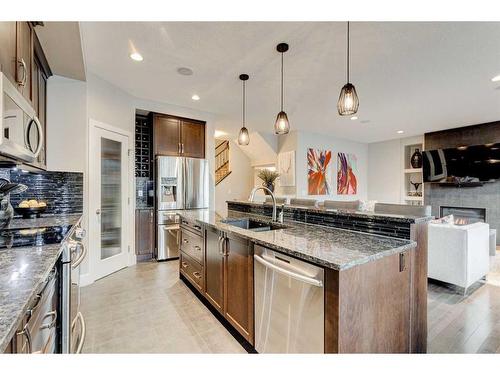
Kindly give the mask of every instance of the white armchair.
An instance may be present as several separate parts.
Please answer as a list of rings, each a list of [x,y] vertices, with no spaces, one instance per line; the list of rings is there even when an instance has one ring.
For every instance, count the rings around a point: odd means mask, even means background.
[[[455,285],[463,289],[464,295],[468,287],[486,276],[489,271],[489,225],[485,223],[476,223],[468,225],[459,226],[452,224],[438,224],[430,223],[428,230],[428,277],[437,280]]]

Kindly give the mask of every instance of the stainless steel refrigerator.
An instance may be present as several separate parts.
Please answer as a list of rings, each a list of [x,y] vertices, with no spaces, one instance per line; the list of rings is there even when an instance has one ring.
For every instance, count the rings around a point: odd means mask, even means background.
[[[204,159],[177,157],[159,156],[156,160],[156,182],[157,238],[156,250],[157,261],[165,260],[179,257],[179,242],[180,238],[179,217],[173,210],[193,209],[208,208],[209,200],[209,172],[208,161]]]

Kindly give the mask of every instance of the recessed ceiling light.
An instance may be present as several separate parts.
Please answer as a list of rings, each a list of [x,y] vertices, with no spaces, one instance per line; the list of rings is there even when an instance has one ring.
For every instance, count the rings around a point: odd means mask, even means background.
[[[358,119],[358,116],[353,116],[349,119],[353,120],[353,121]]]
[[[192,97],[192,100],[196,101],[200,100],[200,97],[196,94],[195,93]]]
[[[193,73],[192,69],[185,67],[179,67],[177,70],[178,73],[182,75],[189,76],[193,74]]]
[[[135,61],[143,61],[143,59],[142,55],[137,52],[135,52],[130,54],[130,58],[134,60]]]
[[[500,74],[496,76],[491,79],[492,82],[500,82]]]
[[[397,132],[398,134],[402,134],[405,132],[402,130],[398,130]]]

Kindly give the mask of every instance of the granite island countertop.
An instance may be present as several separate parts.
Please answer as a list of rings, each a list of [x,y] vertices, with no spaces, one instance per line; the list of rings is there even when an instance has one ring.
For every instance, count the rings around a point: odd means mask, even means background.
[[[398,221],[404,223],[416,223],[425,222],[433,219],[433,216],[418,216],[397,214],[379,213],[371,211],[359,211],[344,209],[332,209],[321,207],[309,207],[286,204],[284,208],[300,211],[318,213],[333,213],[347,217],[370,218],[388,218],[394,221]],[[239,200],[235,199],[226,201],[227,203],[240,204],[250,206],[262,207],[263,206],[272,206],[272,203],[264,202],[253,202],[245,200]],[[282,207],[279,204],[278,207]]]
[[[186,219],[210,226],[226,232],[230,232],[250,240],[255,243],[311,262],[322,266],[337,270],[343,270],[390,255],[413,249],[418,245],[414,241],[341,229],[308,224],[284,222],[286,228],[262,232],[257,232],[233,226],[223,222],[224,218],[209,209],[201,209],[176,211]],[[230,218],[257,217],[243,213],[238,214],[231,212]],[[269,222],[268,218],[262,220]]]
[[[3,353],[21,321],[30,302],[40,290],[63,250],[62,243],[30,247],[0,248],[0,353]],[[75,226],[80,221],[81,215],[60,216],[45,217],[34,219],[14,219],[6,229],[31,229],[64,225]],[[67,235],[71,235],[71,230]]]

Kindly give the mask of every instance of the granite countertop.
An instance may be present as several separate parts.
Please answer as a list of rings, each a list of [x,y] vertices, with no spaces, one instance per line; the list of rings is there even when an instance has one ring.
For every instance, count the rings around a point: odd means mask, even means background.
[[[2,229],[31,229],[56,226],[73,225],[77,224],[80,219],[82,215],[80,214],[71,214],[73,215],[55,216],[49,216],[37,218],[29,219],[21,219],[23,218],[13,219],[7,227]]]
[[[239,235],[256,243],[314,263],[320,265],[337,270],[343,270],[393,254],[413,249],[417,246],[415,241],[394,238],[341,229],[308,224],[284,222],[286,228],[262,232],[257,232],[236,227],[221,221],[225,219],[208,208],[198,210],[185,210],[177,212],[184,218],[214,227],[221,230]],[[247,217],[257,218],[255,215],[231,212],[230,218]]]
[[[375,218],[389,218],[394,221],[398,221],[408,223],[416,223],[425,222],[434,218],[431,216],[420,216],[406,215],[394,214],[378,213],[367,211],[361,211],[334,209],[326,209],[323,207],[308,207],[286,204],[285,209],[289,208],[290,209],[321,213],[334,213],[339,215],[356,217]],[[248,205],[259,206],[272,206],[272,203],[264,202],[252,202],[244,200],[231,200],[226,203],[231,203]],[[282,205],[278,205],[279,208]]]
[[[0,249],[0,353],[3,353],[21,321],[30,302],[43,286],[50,272],[56,263],[64,248],[60,243],[33,247],[19,247]],[[7,229],[37,228],[64,225],[70,225],[75,226],[79,221],[82,215],[66,215],[68,216],[49,217],[34,219],[14,219]],[[71,230],[65,239],[72,234]]]

